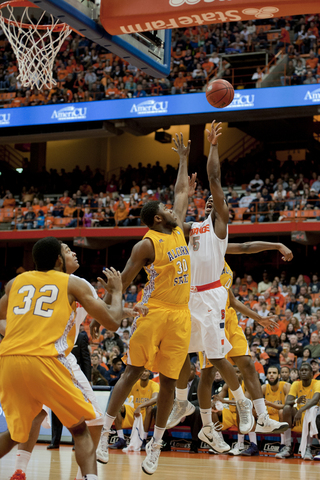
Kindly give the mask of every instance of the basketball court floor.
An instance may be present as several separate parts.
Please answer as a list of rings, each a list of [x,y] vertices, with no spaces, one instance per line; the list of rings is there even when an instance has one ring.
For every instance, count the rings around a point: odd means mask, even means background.
[[[193,480],[214,478],[224,480],[298,480],[315,479],[320,477],[320,463],[303,461],[299,459],[277,460],[271,457],[264,456],[248,458],[240,457],[231,457],[224,455],[194,454],[171,452],[165,452],[161,454],[157,472],[151,477],[155,480]],[[61,446],[60,450],[48,451],[45,445],[37,445],[33,453],[27,472],[27,480],[74,480],[77,470],[75,459],[71,446]],[[147,480],[148,476],[142,472],[140,465],[145,453],[134,453],[126,454],[120,451],[111,452],[108,465],[98,465],[98,472],[99,480]],[[0,480],[9,480],[13,472],[16,452],[16,448],[0,461]]]

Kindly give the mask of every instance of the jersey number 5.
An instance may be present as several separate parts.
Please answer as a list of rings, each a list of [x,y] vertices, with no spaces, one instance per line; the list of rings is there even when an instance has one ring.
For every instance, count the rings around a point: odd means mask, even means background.
[[[198,251],[200,247],[200,236],[193,236],[192,239],[193,250],[196,251]]]
[[[55,285],[46,285],[41,287],[39,291],[40,293],[51,292],[49,296],[45,295],[41,296],[36,300],[34,309],[32,314],[39,316],[47,318],[51,317],[53,310],[48,308],[43,308],[43,304],[53,304],[57,299],[59,291],[58,287]],[[24,304],[21,308],[17,306],[13,308],[14,314],[18,315],[22,315],[27,313],[31,308],[32,300],[36,292],[36,288],[32,285],[25,285],[19,289],[18,294],[26,293],[23,299]]]

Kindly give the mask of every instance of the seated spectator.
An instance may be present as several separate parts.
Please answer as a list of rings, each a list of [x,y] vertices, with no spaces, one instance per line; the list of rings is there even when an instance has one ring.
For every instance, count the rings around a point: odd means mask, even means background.
[[[269,280],[267,272],[263,272],[262,276],[263,278],[263,279],[258,285],[258,292],[262,294],[269,288],[270,288],[272,284]]]
[[[25,222],[24,223],[24,227],[29,230],[35,228],[36,224],[35,226],[36,215],[33,210],[32,206],[30,206],[29,205],[28,210],[25,214],[24,217]]]
[[[317,80],[314,75],[310,68],[307,71],[305,80],[303,82],[304,85],[312,84],[316,84],[317,82]]]
[[[297,368],[292,368],[290,372],[290,383],[291,385],[294,381],[298,381],[299,379],[299,369]]]
[[[99,221],[99,226],[102,227],[113,227],[115,224],[114,218],[114,214],[110,206],[106,206],[106,207],[104,210],[104,214],[102,219],[100,220]]]
[[[14,198],[12,193],[9,191],[7,191],[5,196],[3,198],[3,207],[12,207],[14,208],[16,204],[16,202]]]
[[[231,207],[235,208],[239,207],[239,202],[238,193],[234,190],[233,189],[231,198],[229,198],[228,203],[229,205],[230,203]]]
[[[118,346],[121,354],[123,353],[123,343],[119,335],[114,332],[107,330],[104,335],[104,338],[101,344],[102,349],[106,351],[108,357],[111,351],[114,346]]]
[[[312,358],[319,358],[320,356],[320,349],[319,338],[318,334],[314,332],[314,333],[311,334],[310,339],[310,344],[306,347],[304,348],[308,348],[310,350]]]
[[[122,362],[121,357],[117,357],[113,358],[111,367],[107,372],[106,378],[107,378],[108,383],[110,386],[114,386],[120,378],[125,368],[124,364]]]
[[[317,274],[313,274],[312,277],[312,281],[309,286],[311,287],[312,293],[319,293],[320,291],[320,282]],[[316,306],[311,308],[320,308],[320,303],[319,299],[315,299],[314,306]],[[315,310],[311,312],[314,313],[317,311]]]
[[[291,85],[295,71],[295,67],[292,60],[289,60],[286,66],[284,72],[286,74],[280,77],[282,86],[283,85]]]
[[[124,226],[140,226],[141,222],[140,217],[141,208],[138,203],[137,201],[134,201],[132,206],[129,211],[128,216],[125,220],[124,222]]]
[[[130,335],[131,331],[131,327],[127,318],[126,318],[124,319],[123,319],[120,325],[120,326],[116,332],[122,340],[122,336],[124,331],[128,331]],[[135,303],[134,301],[133,303]]]
[[[137,301],[137,286],[133,284],[131,285],[130,285],[128,293],[125,296],[125,301],[128,303],[136,303]]]
[[[313,379],[313,372],[311,367],[309,364],[303,363],[300,368],[299,373],[301,380],[295,381],[291,386],[289,393],[287,397],[285,406],[283,410],[283,421],[289,423],[290,429],[295,427],[295,431],[302,432],[304,416],[304,412],[310,409],[318,403],[320,399],[320,383],[316,380]],[[283,459],[290,458],[293,454],[291,443],[291,430],[288,430],[289,434],[285,435],[285,445],[275,457],[279,459]],[[310,447],[313,440],[309,437],[306,442],[307,446],[305,452],[302,451],[303,459],[312,460],[313,458]]]
[[[188,207],[188,210],[187,210],[185,222],[187,223],[190,222],[194,222],[197,220],[198,212],[198,211],[194,202],[195,201],[191,201]]]
[[[292,353],[298,358],[303,356],[303,348],[302,344],[299,344],[297,335],[293,335],[295,334],[291,335],[289,340],[290,344],[290,353]]]
[[[307,199],[307,203],[305,207],[305,209],[310,209],[319,208],[320,204],[320,201],[319,196],[315,189],[311,187],[310,191],[309,196]]]
[[[22,230],[24,227],[25,218],[21,207],[18,207],[15,212],[15,217],[12,223],[12,225],[16,227],[17,230]]]
[[[284,343],[282,347],[282,351],[280,355],[280,366],[282,367],[286,366],[290,369],[294,366],[295,358],[295,357],[294,353],[291,353],[290,350],[290,344],[288,343]]]
[[[275,366],[279,368],[280,362],[280,355],[282,351],[283,350],[281,346],[279,346],[279,338],[275,335],[271,335],[270,334],[268,347],[265,349],[265,353],[269,356],[268,365],[268,367],[273,366]]]
[[[123,226],[125,221],[128,216],[128,211],[122,197],[120,197],[119,203],[117,207],[116,208],[114,217],[116,226]]]
[[[317,359],[312,359],[310,362],[310,364],[312,368],[313,374],[313,378],[316,380],[320,380],[319,364],[319,360]]]
[[[93,369],[96,369],[103,378],[107,381],[107,370],[105,367],[101,366],[101,357],[98,353],[94,352],[91,356],[91,361]]]
[[[250,187],[247,187],[246,190],[245,195],[240,198],[239,205],[240,208],[248,208],[250,205],[252,201],[251,191]]]
[[[257,207],[256,213],[252,215],[251,216],[251,221],[253,224],[256,220],[257,221],[260,223],[265,222],[263,221],[268,221],[268,215],[267,215],[269,211],[268,205],[265,201],[263,197],[262,196],[259,200]]]

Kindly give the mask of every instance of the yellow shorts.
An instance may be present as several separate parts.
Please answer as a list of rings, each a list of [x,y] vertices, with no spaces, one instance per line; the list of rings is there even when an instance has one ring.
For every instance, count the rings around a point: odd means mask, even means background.
[[[130,339],[127,362],[127,364],[140,367],[143,366],[152,371],[156,371],[172,379],[178,379],[182,367],[187,356],[191,333],[191,320],[190,311],[187,305],[172,305],[152,300],[148,302],[149,312],[147,316],[138,318],[136,324],[136,329]]]
[[[25,443],[28,439],[33,420],[42,409],[43,404],[50,408],[68,429],[84,420],[91,420],[96,418],[96,414],[92,405],[84,396],[81,390],[73,383],[72,376],[68,369],[55,357],[9,356],[2,356],[0,360],[0,400],[6,419],[11,438],[18,443]]]
[[[222,410],[222,418],[223,430],[227,430],[229,428],[234,427],[232,426],[238,427],[238,423],[237,414],[236,412],[232,412],[228,409],[223,408],[225,409]]]
[[[125,416],[122,422],[122,427],[123,429],[127,429],[132,428],[134,421],[134,414],[135,408],[130,405],[126,405],[128,404],[124,405],[125,409]],[[146,409],[145,408],[141,410],[141,412],[143,421],[144,421],[146,413]]]
[[[232,348],[226,356],[230,363],[234,364],[232,357],[246,356],[250,355],[250,352],[248,344],[242,329],[239,325],[237,316],[235,311],[232,307],[226,308],[226,314],[225,327],[226,337],[232,346]]]

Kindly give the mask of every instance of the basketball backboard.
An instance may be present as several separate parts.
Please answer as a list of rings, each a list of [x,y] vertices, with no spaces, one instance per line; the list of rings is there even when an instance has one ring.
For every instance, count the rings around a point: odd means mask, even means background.
[[[107,49],[120,57],[153,77],[160,78],[168,75],[170,71],[171,43],[171,30],[165,30],[119,35],[109,35],[100,22],[100,4],[99,0],[93,2],[86,0],[82,2],[79,0],[30,0],[38,7],[52,14],[63,22],[68,24],[84,36]]]

